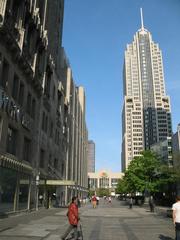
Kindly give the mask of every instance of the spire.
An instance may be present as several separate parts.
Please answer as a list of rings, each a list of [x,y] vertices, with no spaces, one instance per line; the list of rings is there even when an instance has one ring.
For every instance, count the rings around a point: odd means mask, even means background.
[[[144,30],[143,16],[143,12],[142,8],[140,8],[141,18],[141,29]]]

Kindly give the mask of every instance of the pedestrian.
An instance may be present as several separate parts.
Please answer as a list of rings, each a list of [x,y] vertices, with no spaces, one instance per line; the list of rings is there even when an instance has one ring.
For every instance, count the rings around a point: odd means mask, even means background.
[[[133,203],[133,201],[132,196],[129,200],[129,209],[132,209]]]
[[[80,197],[77,197],[77,203],[79,209],[81,206],[81,201]]]
[[[176,236],[176,240],[180,240],[180,194],[179,197],[178,195],[176,199],[177,201],[177,202],[173,204],[172,208],[173,212],[173,222],[175,226]]]
[[[108,202],[111,203],[111,200],[112,202],[110,195],[108,198]]]
[[[149,201],[150,211],[153,212],[154,212],[154,201],[153,196],[150,196]]]
[[[43,195],[40,194],[39,197],[39,201],[42,207],[43,203]]]
[[[96,195],[93,195],[91,199],[93,207],[94,208],[96,208],[97,200]]]
[[[99,205],[99,201],[101,199],[97,196],[96,195],[97,206]]]
[[[78,233],[77,228],[79,220],[80,220],[78,212],[77,197],[73,197],[72,200],[71,204],[69,205],[67,215],[70,225],[69,224],[68,228],[61,238],[63,240],[65,240],[68,235],[69,235],[72,230],[73,230],[74,233],[73,234],[75,240],[79,239],[78,238]]]

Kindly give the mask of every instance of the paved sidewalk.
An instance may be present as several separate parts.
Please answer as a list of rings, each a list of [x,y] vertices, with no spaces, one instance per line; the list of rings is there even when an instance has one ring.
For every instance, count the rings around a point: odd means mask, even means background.
[[[156,240],[160,239],[165,240],[174,240],[174,228],[172,223],[172,219],[161,216],[154,213],[150,213],[146,208],[133,207],[133,209],[128,209],[128,206],[124,205],[124,202],[113,200],[112,204],[104,203],[101,201],[97,209],[93,209],[91,205],[89,204],[84,207],[80,208],[80,212],[82,225],[83,228],[84,240]],[[49,210],[42,210],[38,212],[27,214],[29,215],[14,216],[7,219],[0,219],[0,240],[55,240],[60,239],[60,237],[68,225],[68,223],[66,215],[67,209],[51,209]]]

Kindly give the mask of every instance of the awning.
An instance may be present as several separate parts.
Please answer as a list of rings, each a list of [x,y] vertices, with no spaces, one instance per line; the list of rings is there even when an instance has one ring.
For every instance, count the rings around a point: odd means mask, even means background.
[[[46,180],[46,185],[61,186],[75,186],[75,182],[70,180]]]
[[[32,173],[33,169],[30,165],[23,163],[19,161],[15,158],[13,158],[13,156],[9,154],[4,154],[0,153],[0,166],[15,170],[19,172],[30,174]]]

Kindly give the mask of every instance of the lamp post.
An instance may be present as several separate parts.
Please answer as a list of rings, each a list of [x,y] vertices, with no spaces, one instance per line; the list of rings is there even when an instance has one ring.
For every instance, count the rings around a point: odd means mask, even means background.
[[[39,184],[40,178],[40,174],[39,172],[36,176],[36,211],[38,211],[39,195]]]

